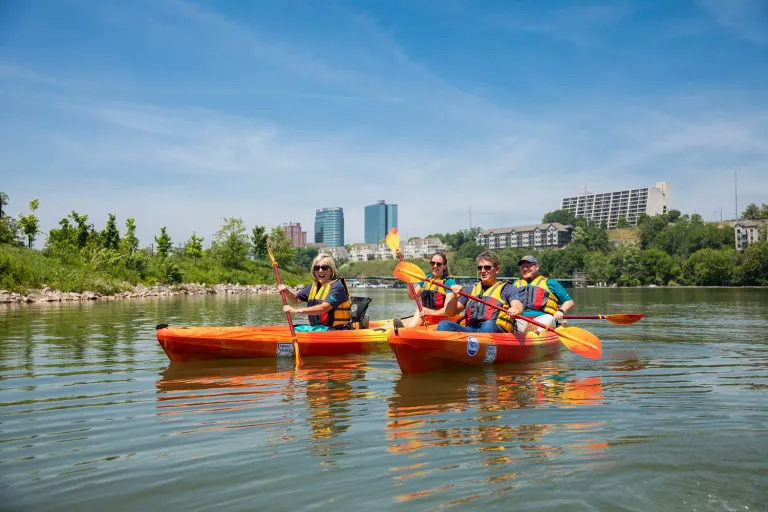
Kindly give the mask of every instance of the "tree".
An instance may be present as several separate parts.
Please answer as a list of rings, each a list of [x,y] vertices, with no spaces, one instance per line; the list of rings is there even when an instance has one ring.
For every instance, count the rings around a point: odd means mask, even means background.
[[[265,226],[253,226],[252,231],[251,239],[253,246],[254,259],[262,259],[262,260],[267,258],[266,235],[266,230]]]
[[[3,217],[0,217],[0,244],[5,243],[10,244],[17,243],[19,227],[15,219],[7,215]]]
[[[126,232],[124,237],[122,241],[122,247],[124,252],[128,255],[134,254],[137,250],[139,245],[139,241],[135,235],[136,227],[134,218],[127,218],[125,223],[126,227]]]
[[[702,286],[721,286],[730,284],[733,272],[733,264],[728,252],[707,248],[698,251],[691,255],[683,266],[684,276],[689,283]]]
[[[473,240],[463,243],[456,253],[456,258],[464,258],[475,259],[478,255],[487,249]]]
[[[616,282],[621,285],[628,286],[638,286],[642,284],[640,277],[642,268],[640,260],[639,251],[638,247],[633,245],[626,245],[618,248],[614,256],[611,260],[612,274]]]
[[[611,268],[609,258],[602,252],[593,251],[585,255],[584,260],[584,271],[586,272],[588,281],[592,283],[599,283],[606,282],[609,280],[611,273]]]
[[[101,232],[101,243],[104,248],[117,251],[120,246],[120,239],[119,232],[116,226],[116,215],[111,213],[108,216],[108,220],[104,230]]]
[[[76,244],[78,249],[83,249],[88,243],[95,233],[93,225],[87,223],[88,215],[81,215],[77,212],[73,210],[69,217],[77,224],[76,233]]]
[[[564,225],[575,225],[577,221],[576,220],[576,216],[567,209],[559,209],[545,214],[542,219],[542,223],[547,224],[547,223],[556,222],[560,223]]]
[[[641,252],[640,256],[640,260],[642,268],[642,280],[644,284],[666,285],[673,277],[674,262],[671,256],[662,250],[652,248]]]
[[[768,204],[764,203],[762,203],[760,213],[760,219],[764,220],[768,219]]]
[[[296,250],[296,256],[295,260],[297,265],[302,267],[308,270],[312,262],[319,252],[318,248],[307,248],[298,247]]]
[[[296,257],[296,249],[293,247],[291,238],[279,227],[274,227],[269,234],[269,241],[271,249],[276,260],[280,266],[284,266],[293,265]]]
[[[9,197],[8,196],[5,192],[0,192],[0,219],[1,219],[6,215],[4,211],[4,207],[8,204]]]
[[[224,218],[224,223],[220,229],[214,234],[214,240],[212,245],[212,249],[217,258],[221,261],[224,266],[231,268],[238,268],[242,267],[251,247],[246,228],[242,218]]]
[[[618,219],[617,224],[617,228],[628,228],[629,226],[628,222],[624,216],[620,216]]]
[[[21,230],[28,240],[28,247],[31,248],[37,234],[40,232],[39,227],[39,221],[34,212],[38,209],[39,203],[38,199],[33,199],[29,204],[30,214],[26,215],[20,214],[18,224]]]
[[[745,279],[745,284],[749,284],[765,286],[768,285],[768,242],[763,241],[751,244],[746,248],[743,254],[743,261],[742,265]]]
[[[681,216],[681,212],[679,210],[673,209],[668,211],[667,216],[670,223],[674,223],[678,221],[679,220]]]
[[[185,249],[186,254],[196,260],[201,257],[202,257],[203,253],[202,243],[205,237],[198,237],[194,230],[186,244]]]
[[[755,220],[761,218],[761,211],[759,207],[754,203],[749,203],[741,215],[741,219],[751,219]]]
[[[166,258],[168,255],[172,247],[172,243],[171,238],[168,234],[166,230],[166,225],[161,228],[160,237],[153,237],[157,245],[157,251],[158,255],[162,258]]]

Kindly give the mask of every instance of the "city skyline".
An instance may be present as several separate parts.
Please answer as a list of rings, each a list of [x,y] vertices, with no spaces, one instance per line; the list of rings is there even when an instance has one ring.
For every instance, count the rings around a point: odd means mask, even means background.
[[[560,199],[582,193],[639,188],[667,180],[675,194],[669,207],[710,220],[733,218],[736,205],[768,202],[768,4],[763,0],[597,1],[586,4],[563,1],[502,3],[374,1],[221,3],[209,0],[5,2],[0,10],[0,112],[0,174],[10,216],[26,213],[29,200],[38,197],[41,234],[35,246],[73,210],[85,215],[100,230],[113,212],[123,233],[126,217],[135,217],[140,243],[149,245],[165,225],[174,243],[184,243],[194,231],[209,243],[226,218],[241,217],[247,226],[277,227],[288,220],[312,227],[314,209],[333,204],[344,209],[346,242],[364,241],[364,208],[382,197],[398,205],[398,228],[404,238],[469,228],[537,224],[545,212],[560,209]]]

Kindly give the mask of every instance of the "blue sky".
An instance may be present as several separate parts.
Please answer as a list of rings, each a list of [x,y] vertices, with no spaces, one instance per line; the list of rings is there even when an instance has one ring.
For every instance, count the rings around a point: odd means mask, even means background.
[[[45,233],[72,210],[87,214],[100,230],[111,211],[122,226],[126,217],[135,217],[142,242],[148,244],[165,224],[175,243],[184,242],[194,229],[208,242],[226,217],[242,217],[248,226],[300,222],[311,240],[316,208],[340,206],[345,210],[347,244],[363,241],[363,208],[379,199],[398,204],[400,231],[406,237],[468,228],[470,223],[488,228],[536,223],[566,196],[671,182],[672,207],[710,219],[734,216],[734,172],[738,172],[739,204],[768,202],[768,2],[761,0],[538,2],[440,0],[227,2],[166,0],[66,0],[48,1],[2,0],[0,10],[0,188],[10,196],[9,213],[25,212],[29,199],[40,198],[39,216]]]

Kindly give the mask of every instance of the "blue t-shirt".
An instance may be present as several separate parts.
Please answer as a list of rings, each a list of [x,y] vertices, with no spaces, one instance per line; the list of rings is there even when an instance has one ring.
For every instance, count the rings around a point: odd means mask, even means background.
[[[548,288],[560,305],[567,301],[573,300],[561,284],[554,279],[548,278],[547,283]],[[539,316],[545,314],[543,311],[537,310],[525,310],[522,316]]]
[[[502,299],[508,303],[510,303],[514,300],[519,300],[518,289],[513,283],[506,283],[508,284],[502,288],[501,295]],[[470,299],[464,296],[460,296],[458,300],[461,304],[465,306]],[[481,293],[485,292],[488,288],[481,289]]]
[[[330,304],[335,309],[344,302],[348,300],[348,296],[345,287],[340,279],[332,284],[328,294],[323,302]],[[309,285],[296,294],[298,300],[302,302],[308,302],[310,290],[314,283]]]

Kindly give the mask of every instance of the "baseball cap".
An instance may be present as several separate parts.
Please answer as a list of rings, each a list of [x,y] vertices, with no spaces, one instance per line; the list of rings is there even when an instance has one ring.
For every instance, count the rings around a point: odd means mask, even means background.
[[[531,255],[527,255],[520,259],[518,263],[518,266],[525,262],[533,263],[534,264],[538,266],[539,262],[536,257],[535,257]]]

